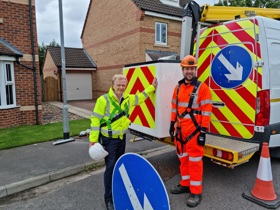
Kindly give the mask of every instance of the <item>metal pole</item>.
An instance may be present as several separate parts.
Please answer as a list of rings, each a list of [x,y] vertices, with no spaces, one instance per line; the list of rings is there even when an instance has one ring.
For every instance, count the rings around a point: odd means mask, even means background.
[[[59,11],[60,29],[61,47],[61,57],[62,71],[62,75],[63,93],[63,134],[64,140],[54,142],[53,145],[64,143],[71,141],[74,141],[74,139],[70,139],[69,128],[68,113],[67,96],[66,79],[65,62],[65,58],[64,39],[63,20],[62,1],[63,0],[59,0]]]

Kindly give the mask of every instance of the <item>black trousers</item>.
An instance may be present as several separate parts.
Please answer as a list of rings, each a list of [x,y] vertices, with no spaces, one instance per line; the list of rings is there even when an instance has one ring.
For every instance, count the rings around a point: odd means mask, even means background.
[[[116,163],[119,157],[123,155],[125,153],[126,141],[126,134],[125,136],[124,134],[123,139],[115,138],[110,138],[102,136],[101,135],[100,143],[104,146],[105,150],[109,153],[108,156],[105,157],[105,161],[106,167],[104,174],[104,182],[105,192],[104,197],[105,201],[111,200],[112,202],[112,180],[113,170]]]

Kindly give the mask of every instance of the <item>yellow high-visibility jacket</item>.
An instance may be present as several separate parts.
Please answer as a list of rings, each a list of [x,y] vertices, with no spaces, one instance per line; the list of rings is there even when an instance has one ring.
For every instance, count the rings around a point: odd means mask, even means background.
[[[140,104],[146,100],[155,90],[155,86],[151,85],[140,93],[135,95],[131,94],[124,93],[122,103],[120,104],[111,87],[108,93],[101,96],[97,99],[93,112],[91,116],[91,129],[89,142],[98,142],[99,132],[104,136],[109,137],[108,127],[107,125],[100,127],[100,125],[107,121],[107,122],[113,112],[113,116],[117,116],[121,111],[126,111],[127,115],[125,115],[110,124],[112,132],[112,138],[118,138],[122,139],[124,134],[128,131],[128,128],[131,122],[129,118],[129,115],[132,107]],[[111,102],[111,100],[121,108],[122,109],[116,109],[114,105]]]

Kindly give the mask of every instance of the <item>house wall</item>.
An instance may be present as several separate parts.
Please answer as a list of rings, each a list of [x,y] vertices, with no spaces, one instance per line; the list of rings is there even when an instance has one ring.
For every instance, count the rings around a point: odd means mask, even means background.
[[[19,49],[24,55],[20,60],[20,62],[27,66],[32,67],[32,55],[30,34],[29,7],[29,0],[0,0],[0,18],[3,18],[3,22],[0,25],[0,37]],[[3,128],[21,125],[36,124],[35,100],[34,93],[33,71],[19,65],[14,62],[15,87],[16,89],[16,107],[8,109],[0,109],[0,128]],[[41,124],[42,122],[41,89],[38,56],[38,52],[36,23],[35,10],[35,0],[32,1],[33,23],[33,32],[35,49],[36,63],[36,71],[37,75],[36,80],[38,107],[38,123]]]
[[[140,38],[141,36],[140,46],[140,50],[143,55],[147,49],[150,50],[156,50],[163,51],[176,52],[180,54],[181,30],[181,21],[172,20],[168,20],[168,19],[150,16],[145,15],[143,22],[142,20],[141,23],[141,31]],[[157,22],[166,23],[167,25],[167,45],[159,45],[155,44],[155,23]]]
[[[53,78],[58,79],[57,75],[58,71],[56,66],[48,50],[47,52],[44,63],[43,70],[43,78],[45,79],[47,77],[55,77]],[[55,73],[56,71],[56,75]]]
[[[128,0],[118,0],[110,1],[106,0],[102,1],[96,0],[92,0],[91,6],[88,15],[82,39],[83,47],[97,64],[97,71],[93,72],[93,99],[107,92],[111,84],[111,79],[114,74],[118,73],[122,73],[122,67],[126,64],[139,59],[140,55],[140,49],[139,45],[140,39],[140,28],[139,11],[132,1]]]
[[[122,73],[122,68],[127,64],[142,62],[146,61],[145,49],[154,50],[170,51],[179,53],[180,49],[180,42],[181,22],[177,21],[169,20],[147,16],[130,0],[116,0],[112,1],[106,0],[101,1],[97,0],[92,0],[88,13],[87,20],[85,23],[82,39],[83,47],[97,64],[97,71],[93,72],[93,97],[94,99],[107,92],[111,84],[111,79],[114,74],[118,73]],[[155,21],[162,21],[168,23],[168,46],[155,46]]]

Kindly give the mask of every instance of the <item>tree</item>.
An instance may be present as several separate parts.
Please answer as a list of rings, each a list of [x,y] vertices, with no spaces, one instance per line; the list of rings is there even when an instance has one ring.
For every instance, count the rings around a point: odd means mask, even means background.
[[[253,5],[253,4],[252,0],[245,0],[245,6],[248,7],[252,7]]]
[[[42,75],[42,70],[44,62],[46,51],[47,47],[50,46],[60,47],[60,45],[53,39],[50,43],[49,45],[45,45],[43,41],[41,45],[39,44],[38,48],[39,64],[40,71],[40,75]]]

